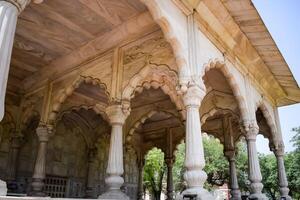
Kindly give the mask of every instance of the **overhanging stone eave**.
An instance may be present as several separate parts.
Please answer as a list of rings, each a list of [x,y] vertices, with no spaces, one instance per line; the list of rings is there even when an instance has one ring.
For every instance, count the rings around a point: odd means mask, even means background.
[[[280,51],[277,45],[265,24],[253,3],[243,4],[243,6],[247,5],[246,9],[245,7],[239,11],[233,9],[234,6],[229,6],[224,3],[223,4],[226,8],[232,17],[239,26],[241,30],[247,37],[250,42],[260,56],[275,78],[279,84],[284,89],[287,94],[287,96],[284,101],[289,102],[289,103],[278,104],[281,106],[289,105],[300,102],[300,91],[299,86],[292,73],[284,57]],[[257,19],[256,25],[250,25],[248,26],[242,25],[242,21],[238,21],[237,18],[240,19],[245,18]],[[299,90],[299,94],[292,94],[287,90],[292,87],[295,90]],[[270,54],[267,50],[262,50],[269,45],[272,49]],[[261,35],[267,36],[261,39]],[[243,10],[247,10],[249,12],[243,12]],[[237,17],[235,13],[240,13]],[[264,40],[260,42],[258,39]],[[251,11],[251,14],[248,13]]]
[[[218,49],[223,52],[229,53],[228,56],[234,56],[230,59],[233,61],[237,58],[241,61],[240,63],[245,66],[240,66],[240,70],[245,73],[249,73],[249,69],[246,68],[255,66],[255,63],[251,61],[250,57],[256,54],[258,59],[259,59],[260,67],[264,67],[264,75],[271,78],[267,78],[272,81],[271,85],[268,83],[265,84],[270,86],[266,88],[261,86],[259,87],[271,98],[270,100],[275,103],[273,104],[278,106],[279,99],[283,99],[288,96],[292,96],[288,89],[292,87],[295,91],[299,88],[297,83],[292,74],[288,66],[275,43],[271,37],[269,41],[271,41],[273,46],[276,47],[276,53],[281,57],[277,58],[277,57],[272,60],[271,61],[269,57],[265,58],[259,53],[253,42],[251,42],[248,36],[241,30],[241,26],[235,21],[233,16],[229,13],[228,9],[224,6],[218,7],[213,7],[212,9],[219,9],[220,12],[226,10],[230,17],[222,20],[222,18],[218,18],[218,16],[214,16],[214,20],[218,20],[218,24],[212,24],[200,15],[199,16],[199,11],[204,8],[204,4],[209,11],[211,8],[207,7],[206,3],[210,4],[216,1],[208,1],[204,1],[200,1],[196,10],[198,14],[196,18],[199,20],[200,28],[209,39],[215,44]],[[249,54],[248,61],[244,61],[235,51],[234,46],[229,47],[231,43],[227,44],[220,35],[220,30],[223,30],[232,40],[240,39],[239,38],[241,34],[248,40],[250,45],[252,49],[245,51],[245,53],[253,52]],[[219,2],[219,5],[224,5],[224,2]],[[215,26],[221,26],[219,29],[215,29]],[[245,42],[244,40],[235,41],[238,45],[238,41]],[[278,63],[278,60],[283,61],[283,63]],[[260,84],[257,79],[256,84]],[[235,30],[238,26],[239,31]],[[263,29],[266,29],[265,25]],[[228,23],[228,21],[233,20]],[[278,92],[271,92],[276,91]]]
[[[277,106],[280,107],[287,106],[295,104],[300,103],[300,88],[299,88],[295,90],[293,90],[292,94],[291,92],[284,98],[278,100],[277,102]]]

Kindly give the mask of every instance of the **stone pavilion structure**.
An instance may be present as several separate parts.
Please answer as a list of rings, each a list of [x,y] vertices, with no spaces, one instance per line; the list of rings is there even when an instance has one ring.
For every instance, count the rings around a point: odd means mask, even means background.
[[[279,183],[278,189],[282,198],[291,199],[283,161],[284,147],[278,114],[278,107],[300,102],[300,90],[288,66],[254,6],[249,0],[0,0],[0,159],[1,199],[11,199],[5,194],[17,196],[21,199],[29,199],[32,195],[40,199],[55,198],[141,199],[143,191],[142,184],[144,157],[150,148],[157,147],[164,151],[168,168],[167,188],[168,192],[167,199],[174,199],[172,180],[172,168],[176,147],[183,139],[186,144],[185,164],[186,170],[184,177],[188,188],[177,199],[195,193],[199,200],[215,199],[203,186],[207,177],[203,169],[205,165],[201,131],[214,135],[224,146],[224,153],[230,164],[230,178],[231,200],[241,199],[235,164],[235,145],[242,137],[247,141],[249,177],[252,199],[268,199],[262,192],[263,186],[256,146],[256,138],[259,133],[269,140],[269,146],[277,157]]]

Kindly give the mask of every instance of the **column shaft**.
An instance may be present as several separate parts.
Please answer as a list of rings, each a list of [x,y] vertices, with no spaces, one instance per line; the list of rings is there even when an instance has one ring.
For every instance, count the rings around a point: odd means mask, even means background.
[[[194,188],[198,187],[202,188],[207,178],[207,176],[203,169],[205,165],[203,146],[201,132],[199,112],[198,107],[189,106],[187,109],[186,130],[186,149],[185,166],[187,170],[184,175],[185,180],[186,180],[189,187]]]
[[[233,150],[228,150],[230,151],[225,151],[225,155],[227,158],[229,162],[230,172],[230,186],[231,200],[241,200],[241,194],[239,188],[237,176],[236,166],[235,161],[235,151]]]
[[[20,147],[20,138],[16,136],[12,137],[11,146],[9,154],[7,169],[7,179],[8,181],[12,181],[16,180],[17,176],[16,178],[17,164]]]
[[[123,125],[127,116],[124,112],[121,105],[112,105],[105,110],[110,120],[111,126],[112,124],[111,137],[110,143],[109,156],[107,170],[107,178],[104,180],[108,187],[108,191],[98,197],[100,199],[112,199],[116,200],[119,199],[125,200],[129,200],[129,198],[126,194],[121,191],[121,187],[125,181],[122,176],[124,172],[123,163]]]
[[[173,200],[174,198],[174,192],[173,179],[173,175],[172,171],[173,167],[173,161],[171,161],[167,163],[167,200]]]
[[[197,85],[191,85],[187,90],[183,98],[187,113],[186,118],[186,138],[185,136],[186,146],[185,163],[186,171],[184,177],[187,183],[187,189],[182,193],[183,197],[187,195],[193,194],[197,194],[197,199],[205,199],[209,200],[213,198],[211,194],[203,188],[204,183],[207,178],[207,174],[203,170],[205,163],[203,146],[202,139],[200,119],[199,112],[199,108],[202,100],[205,94],[205,90],[201,88]]]
[[[282,144],[278,149],[274,150],[275,155],[277,160],[278,176],[278,181],[279,185],[280,195],[281,198],[285,198],[286,200],[290,200],[292,199],[289,195],[288,181],[287,179],[284,162],[284,148]]]
[[[49,134],[48,133],[48,128],[45,126],[39,126],[36,131],[39,139],[39,144],[36,161],[35,160],[35,165],[32,180],[32,190],[31,195],[34,196],[45,196],[45,194],[43,191],[44,184],[44,180],[46,177],[46,163],[47,147]]]
[[[116,124],[112,126],[112,128],[110,144],[109,158],[108,162],[107,173],[109,176],[105,181],[111,190],[120,189],[120,188],[124,182],[124,179],[120,176],[122,175],[124,171],[123,166],[123,155],[122,134],[122,125],[118,124]]]
[[[15,32],[18,14],[18,10],[16,6],[13,4],[9,2],[5,1],[0,1],[0,121],[1,121],[4,115],[4,106],[5,96],[10,64],[12,50]]]
[[[256,145],[256,137],[258,133],[259,130],[257,125],[252,125],[246,135],[247,144],[248,160],[249,179],[251,182],[250,187],[250,191],[251,193],[250,198],[255,198],[260,200],[263,199],[267,199],[267,197],[262,193],[263,185],[261,182],[262,181],[262,177],[260,169],[259,161],[258,156]]]
[[[87,172],[86,189],[86,197],[91,197],[91,199],[94,195],[93,192],[94,186],[93,182],[94,178],[94,175],[93,171],[94,173],[93,163],[94,165],[93,160],[94,162],[95,149],[90,149],[88,153],[88,157]]]
[[[141,164],[139,164],[138,171],[139,169],[138,182],[138,200],[142,200],[144,199],[144,195],[143,180],[143,165]]]

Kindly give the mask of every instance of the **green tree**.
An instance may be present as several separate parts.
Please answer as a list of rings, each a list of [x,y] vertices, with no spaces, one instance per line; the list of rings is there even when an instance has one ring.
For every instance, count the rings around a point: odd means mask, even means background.
[[[214,138],[215,137],[208,136],[204,136],[203,139],[204,152],[205,156],[205,160],[206,164],[204,170],[207,174],[207,177],[206,188],[210,190],[214,188],[214,186],[221,186],[225,183],[228,183],[229,173],[229,165],[227,160],[224,156],[223,149],[223,145],[220,144],[219,140]]]
[[[185,156],[185,143],[183,142],[177,146],[177,150],[175,153],[175,162],[173,168],[173,176],[174,188],[176,192],[180,192],[184,190],[184,188],[185,188],[183,175],[185,170],[184,166]]]
[[[166,170],[166,166],[164,160],[164,154],[160,149],[154,148],[150,150],[146,156],[145,160],[144,171],[144,184],[146,188],[151,194],[154,198],[156,200],[160,200],[161,193],[163,184],[163,180],[164,174]]]
[[[292,142],[294,147],[295,147],[295,150],[289,153],[285,156],[285,165],[289,182],[290,193],[294,200],[295,199],[300,199],[300,127],[296,128],[295,128],[292,130],[296,133],[294,136],[291,141]]]
[[[263,155],[265,154],[260,154],[259,156],[260,166],[262,177],[262,182],[264,186],[263,191],[269,198],[269,199],[276,200],[276,196],[277,198],[279,194],[277,176],[277,167],[276,158],[273,154]]]
[[[207,182],[205,187],[210,190],[217,186],[223,185],[226,182],[228,182],[229,173],[228,172],[228,162],[223,154],[223,147],[218,140],[213,137],[207,136],[208,137],[203,137],[203,141],[205,156],[206,165],[204,169],[208,176]],[[173,169],[173,174],[175,186],[175,191],[178,192],[182,191],[185,187],[183,176],[185,170],[184,166],[185,154],[185,143],[181,143],[178,147],[174,157],[176,158]]]
[[[248,162],[247,147],[245,142],[243,141],[242,141],[237,144],[237,147],[236,162],[237,172],[238,182],[241,192],[248,192],[249,190],[248,170]]]

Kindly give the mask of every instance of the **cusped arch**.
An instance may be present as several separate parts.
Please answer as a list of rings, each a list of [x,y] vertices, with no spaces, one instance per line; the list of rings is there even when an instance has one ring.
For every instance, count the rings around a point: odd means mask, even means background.
[[[214,69],[218,69],[224,76],[228,82],[238,103],[238,105],[242,119],[243,119],[243,123],[245,123],[249,120],[248,117],[247,105],[246,100],[240,89],[238,82],[233,74],[230,70],[228,66],[222,61],[216,60],[212,61],[211,61],[207,64],[205,64],[202,73],[202,79],[203,79],[205,75],[209,70]]]
[[[187,33],[185,29],[178,29],[178,27],[183,25],[187,26],[187,17],[174,5],[172,1],[164,0],[165,1],[157,0],[139,0],[147,7],[151,14],[155,22],[159,25],[163,32],[166,39],[170,44],[173,50],[174,56],[179,69],[179,73],[181,84],[185,84],[186,80],[190,75],[190,71],[188,67],[188,53],[187,48],[188,50],[187,44],[188,39]]]
[[[78,111],[81,109],[89,110],[93,110],[96,114],[100,115],[103,119],[104,120],[108,123],[108,119],[107,115],[105,111],[105,106],[103,105],[98,104],[94,106],[80,105],[82,106],[75,106],[61,112],[59,114],[56,119],[56,122],[62,120],[63,116],[69,114],[70,114],[74,111]],[[75,132],[76,130],[78,134],[81,135],[84,140],[85,141],[88,148],[92,148],[95,146],[93,146],[95,142],[85,134],[87,132],[83,130],[83,127],[87,127],[88,129],[93,130],[93,129],[87,122],[87,120],[76,114],[79,118],[79,124],[77,121],[73,123],[76,127]],[[103,135],[99,135],[98,139],[103,137]],[[84,125],[85,126],[81,126],[80,123]]]
[[[167,111],[161,110],[153,110],[151,111],[150,111],[144,115],[133,124],[129,130],[126,136],[126,138],[125,140],[127,144],[130,144],[133,136],[137,128],[138,128],[144,123],[145,123],[146,120],[150,118],[154,115],[158,113],[164,113],[174,116],[175,118],[179,118],[172,113]]]
[[[79,111],[81,109],[89,110],[93,110],[96,114],[100,115],[105,121],[109,122],[108,116],[107,115],[105,111],[105,106],[101,104],[97,104],[92,106],[85,105],[75,106],[63,111],[58,114],[56,118],[56,122],[60,121],[65,114],[69,114],[73,112],[71,111]]]
[[[63,104],[69,96],[70,97],[74,92],[74,90],[78,88],[81,84],[85,83],[90,84],[97,85],[104,90],[105,93],[108,98],[109,102],[110,100],[110,96],[107,90],[107,88],[106,84],[100,81],[99,79],[88,76],[83,76],[81,75],[71,84],[65,88],[60,91],[58,96],[55,99],[53,104],[52,109],[49,113],[48,122],[50,125],[53,125],[56,120],[56,118]]]
[[[263,101],[264,100],[260,100],[260,101],[256,103],[256,107],[255,110],[256,112],[259,108],[260,109],[266,121],[266,122],[270,129],[272,138],[268,138],[275,141],[276,139],[277,141],[277,129],[276,124],[273,117],[272,116],[269,111],[267,107]]]
[[[123,91],[122,98],[125,101],[129,102],[134,97],[136,93],[141,93],[144,88],[149,89],[152,87],[155,89],[160,88],[165,94],[169,96],[171,100],[179,111],[184,111],[184,108],[182,98],[177,92],[176,88],[178,81],[178,77],[176,72],[172,70],[166,65],[159,65],[149,64],[140,70],[137,74],[132,77],[127,85]]]

